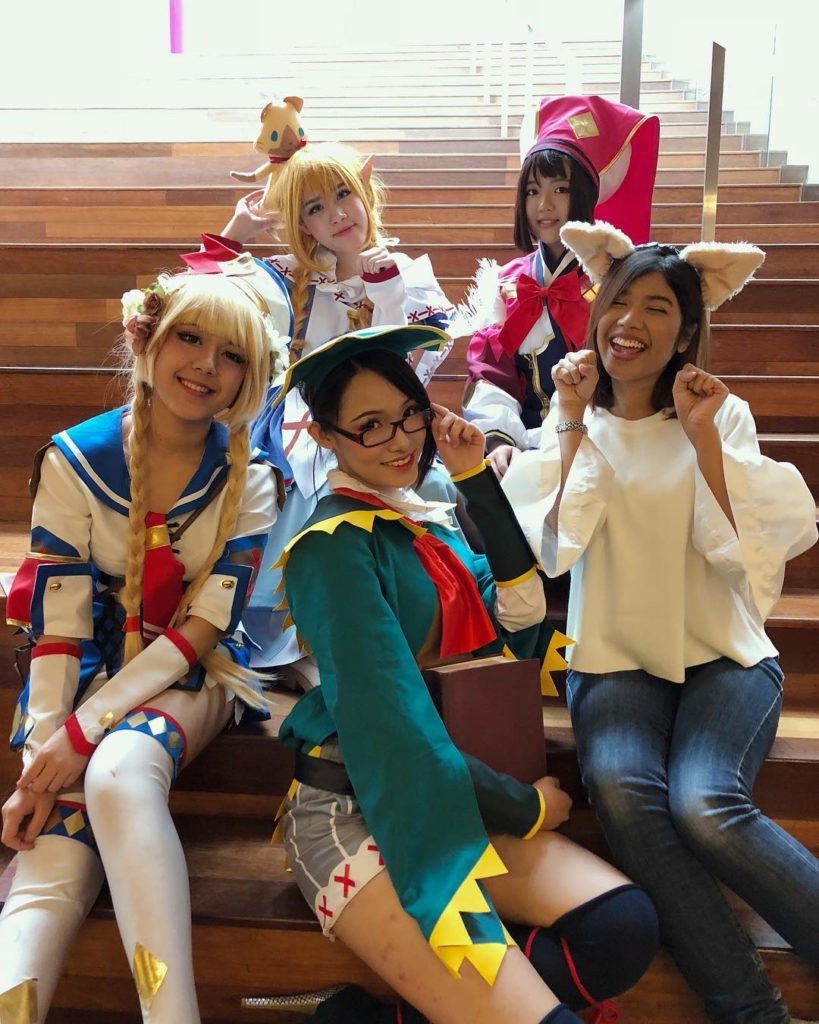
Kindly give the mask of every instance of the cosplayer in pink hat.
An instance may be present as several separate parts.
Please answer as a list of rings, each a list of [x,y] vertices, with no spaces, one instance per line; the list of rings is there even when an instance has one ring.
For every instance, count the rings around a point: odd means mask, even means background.
[[[652,195],[658,162],[659,120],[656,115],[647,115],[628,106],[596,96],[567,96],[542,100],[537,117],[537,137],[527,154],[527,160],[534,155],[548,150],[570,157],[591,179],[598,193],[593,217],[618,227],[638,245],[649,239]]]
[[[537,446],[552,392],[551,367],[567,352],[584,347],[592,288],[573,254],[560,242],[560,228],[569,220],[594,223],[596,217],[606,220],[641,242],[648,238],[659,141],[659,118],[597,96],[570,96],[542,100],[535,121],[536,139],[526,152],[517,186],[513,242],[525,254],[500,268],[494,261],[481,265],[463,313],[472,336],[467,355],[469,378],[464,398],[465,415],[486,434],[489,454],[501,476],[514,452]]]

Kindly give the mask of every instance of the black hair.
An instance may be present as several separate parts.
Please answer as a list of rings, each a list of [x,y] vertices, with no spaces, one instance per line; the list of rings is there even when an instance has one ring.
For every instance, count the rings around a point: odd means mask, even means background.
[[[531,154],[522,165],[517,187],[514,228],[514,245],[525,254],[533,251],[536,245],[532,240],[531,231],[526,213],[526,193],[529,181],[532,176],[538,181],[543,178],[564,178],[568,172],[570,203],[568,220],[594,223],[594,212],[598,199],[598,188],[586,170],[576,160],[555,150],[547,149]]]
[[[652,407],[655,411],[672,410],[668,415],[675,416],[672,390],[676,375],[687,362],[705,368],[708,355],[708,336],[699,274],[690,263],[680,259],[677,248],[669,245],[648,244],[636,248],[631,254],[614,262],[602,283],[591,310],[586,345],[597,351],[596,337],[598,324],[617,297],[637,279],[651,273],[660,273],[677,298],[682,320],[677,342],[688,339],[688,345],[681,351],[675,351],[655,384],[651,398]],[[593,398],[594,406],[609,409],[615,404],[612,381],[597,353],[599,378]]]
[[[301,392],[314,420],[320,424],[335,425],[337,421],[342,397],[352,379],[363,370],[374,372],[383,378],[423,409],[430,408],[430,398],[415,372],[406,359],[394,352],[384,349],[368,349],[346,360],[337,366],[317,385],[311,385],[307,380],[300,385]],[[432,432],[428,426],[419,460],[416,486],[421,484],[429,470],[436,452],[436,447]]]

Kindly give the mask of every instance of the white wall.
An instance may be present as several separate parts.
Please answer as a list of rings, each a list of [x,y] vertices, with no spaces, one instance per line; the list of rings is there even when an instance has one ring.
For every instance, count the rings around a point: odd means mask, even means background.
[[[787,150],[789,163],[811,164],[810,180],[819,181],[819,86],[814,72],[819,12],[817,0],[781,0],[769,5],[753,5],[746,0],[686,0],[685,5],[663,0],[645,0],[644,52],[658,57],[672,73],[697,83],[707,101],[712,41],[727,47],[723,109],[733,110],[738,121],[750,121],[752,133],[770,134],[770,149]]]

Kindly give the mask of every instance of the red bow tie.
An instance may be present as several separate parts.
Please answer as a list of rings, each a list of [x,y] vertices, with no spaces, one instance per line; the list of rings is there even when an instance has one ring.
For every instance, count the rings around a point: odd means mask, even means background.
[[[516,299],[498,335],[498,340],[506,355],[514,356],[532,328],[541,316],[544,302],[552,320],[561,330],[569,350],[578,350],[583,344],[589,317],[589,307],[582,294],[577,272],[571,271],[560,276],[545,288],[528,275],[522,274],[516,281],[517,292]]]
[[[441,630],[440,657],[447,658],[472,652],[498,639],[474,577],[451,547],[428,532],[413,539],[413,548],[423,568],[436,588],[441,612]],[[348,488],[337,488],[334,493],[344,495],[381,508],[389,507],[377,497]],[[406,520],[416,526],[421,526],[405,515]]]

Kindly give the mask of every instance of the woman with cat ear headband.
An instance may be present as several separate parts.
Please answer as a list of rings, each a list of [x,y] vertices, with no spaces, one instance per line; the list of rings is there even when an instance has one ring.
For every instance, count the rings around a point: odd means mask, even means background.
[[[722,882],[746,901],[808,961],[819,965],[819,861],[752,804],[753,784],[775,737],[783,690],[783,674],[763,624],[781,592],[785,563],[816,542],[815,500],[795,467],[762,457],[749,407],[704,368],[708,311],[739,292],[765,257],[751,245],[635,246],[609,225],[568,224],[561,235],[601,288],[593,306],[585,349],[567,355],[553,370],[557,399],[545,423],[540,448],[517,456],[502,484],[548,575],[573,572],[567,631],[578,641],[569,653],[567,693],[584,781],[618,865],[650,892],[658,909],[663,937],[680,969],[714,1021],[789,1021],[788,1011],[716,884]]]

